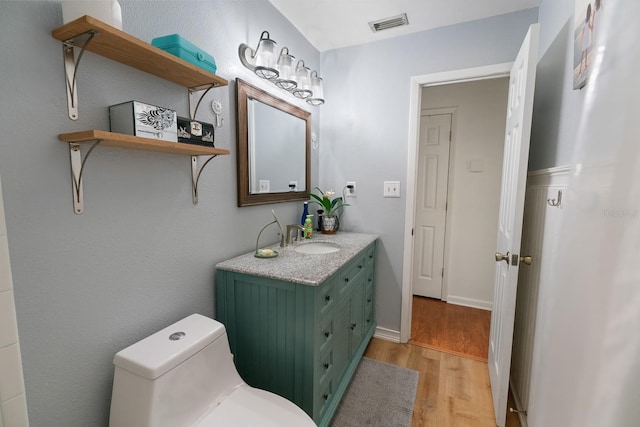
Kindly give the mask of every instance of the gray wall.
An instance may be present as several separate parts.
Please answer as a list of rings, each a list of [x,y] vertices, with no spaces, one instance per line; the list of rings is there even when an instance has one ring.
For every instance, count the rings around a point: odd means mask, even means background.
[[[570,164],[586,90],[573,90],[572,72],[573,68],[573,22],[574,0],[544,0],[540,7],[540,56],[537,69],[529,163],[529,170],[536,170]]]
[[[200,184],[200,205],[192,206],[189,157],[98,147],[90,157],[84,177],[85,213],[78,217],[72,210],[68,146],[56,140],[59,133],[88,129],[109,129],[107,106],[133,99],[176,109],[181,116],[189,113],[185,88],[89,53],[84,56],[78,78],[80,117],[76,123],[67,118],[61,43],[51,37],[50,31],[62,24],[61,5],[55,2],[24,2],[0,1],[0,130],[0,162],[18,322],[22,351],[30,422],[33,427],[78,427],[107,425],[113,371],[112,358],[117,351],[147,335],[193,312],[214,316],[214,265],[219,261],[251,250],[261,226],[272,220],[270,210],[274,207],[284,223],[298,223],[302,203],[236,208],[235,85],[213,90],[205,99],[200,119],[213,121],[208,105],[213,98],[223,101],[225,125],[216,135],[216,146],[232,150],[232,155],[214,159],[203,173]],[[124,30],[144,40],[177,32],[216,57],[219,75],[231,81],[237,76],[279,95],[241,66],[236,52],[240,43],[255,45],[263,29],[316,69],[321,56],[266,0],[252,1],[213,0],[204,2],[121,1]],[[317,182],[318,152],[312,152],[312,181]],[[318,132],[318,110],[311,107],[314,132]],[[274,227],[268,237],[276,241]]]
[[[324,52],[321,57],[327,103],[322,111],[320,150],[321,154],[320,179],[322,187],[340,189],[349,181],[357,181],[357,198],[348,200],[353,205],[346,209],[341,225],[355,231],[370,231],[380,234],[377,274],[376,319],[379,326],[398,331],[400,326],[405,204],[404,184],[401,185],[401,198],[383,198],[383,180],[406,182],[408,135],[409,92],[411,76],[513,61],[530,24],[537,21],[537,9],[522,11],[367,44]]]

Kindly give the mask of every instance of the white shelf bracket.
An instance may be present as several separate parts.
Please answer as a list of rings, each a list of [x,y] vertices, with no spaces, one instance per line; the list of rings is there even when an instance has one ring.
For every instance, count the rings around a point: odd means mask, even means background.
[[[86,162],[93,149],[103,140],[96,140],[91,146],[85,155],[83,160],[79,144],[75,143],[69,143],[70,155],[71,173],[73,196],[74,213],[78,215],[82,214],[84,210],[84,204],[82,178]]]
[[[198,185],[201,173],[208,163],[218,155],[213,155],[204,162],[200,168],[198,168],[198,156],[191,156],[192,180],[192,200],[194,206],[198,204]]]
[[[66,89],[68,105],[68,115],[71,120],[78,120],[78,111],[77,88],[76,84],[77,78],[77,72],[80,62],[88,44],[96,36],[100,33],[96,31],[89,31],[89,32],[63,42],[63,53],[66,82]],[[75,58],[74,49],[77,46],[80,50],[77,60]]]

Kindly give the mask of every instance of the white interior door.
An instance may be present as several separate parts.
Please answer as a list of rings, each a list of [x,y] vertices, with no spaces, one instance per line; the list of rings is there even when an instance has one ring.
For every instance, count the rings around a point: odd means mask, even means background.
[[[415,245],[414,249],[413,294],[423,296],[441,299],[444,270],[444,250],[448,177],[449,169],[449,153],[451,134],[452,114],[421,115],[419,146],[418,176],[414,238]]]
[[[505,423],[514,322],[520,250],[529,148],[538,45],[538,23],[530,27],[511,71],[510,76],[506,129],[497,242],[495,286],[491,322],[488,364],[497,426],[503,427]]]

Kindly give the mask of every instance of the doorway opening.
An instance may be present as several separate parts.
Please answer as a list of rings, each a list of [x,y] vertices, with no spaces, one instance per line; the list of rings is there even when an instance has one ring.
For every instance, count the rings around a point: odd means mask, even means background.
[[[464,226],[456,231],[456,224],[465,225],[464,215],[474,215],[474,210],[459,204],[460,219],[454,217],[456,194],[474,191],[463,181],[470,178],[472,182],[474,177],[459,178],[456,173],[472,174],[485,172],[488,166],[484,155],[474,155],[480,147],[463,147],[458,134],[462,110],[447,100],[432,105],[431,101],[438,102],[436,96],[430,96],[429,91],[446,93],[452,91],[466,92],[465,83],[482,86],[480,81],[502,79],[507,81],[512,62],[490,66],[412,77],[411,82],[409,142],[407,170],[407,199],[405,219],[406,234],[404,253],[400,342],[407,343],[411,335],[411,325],[415,279],[424,276],[435,278],[440,274],[440,280],[432,281],[435,285],[433,297],[456,304],[491,309],[490,298],[484,306],[482,301],[466,298],[451,292],[451,284],[466,280],[473,285],[473,280],[452,276],[451,264],[479,261],[474,259],[465,260],[464,245]],[[441,165],[447,164],[448,172],[445,176],[448,186],[438,188],[438,173],[434,173],[435,160],[432,148],[425,148],[426,156],[420,156],[421,148],[434,144],[437,132],[433,130],[429,132],[431,118],[423,117],[449,115],[451,119],[450,149],[441,151],[449,155],[448,161],[441,160]],[[435,207],[437,198],[445,207],[438,217],[433,217],[434,224],[425,224],[419,221],[420,210],[426,206]],[[498,147],[503,144],[504,130],[502,126],[502,133],[498,137]],[[473,272],[470,268],[457,268],[458,272],[466,273]],[[421,171],[429,161],[432,167],[430,172]],[[496,210],[499,203],[499,180],[495,202]],[[437,220],[444,223],[438,235],[436,224]],[[495,233],[487,243],[495,247]],[[498,170],[494,171],[500,176],[502,160],[500,155]],[[506,93],[502,102],[506,113]],[[475,203],[484,203],[489,201],[476,199]],[[468,126],[473,133],[474,123]],[[482,127],[482,123],[477,123],[478,130]],[[442,239],[436,243],[436,236]],[[502,125],[506,121],[502,115]],[[436,117],[438,122],[444,117]]]

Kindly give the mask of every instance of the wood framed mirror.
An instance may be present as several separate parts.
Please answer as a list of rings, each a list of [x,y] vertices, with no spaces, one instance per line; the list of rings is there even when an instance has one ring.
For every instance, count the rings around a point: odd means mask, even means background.
[[[310,191],[310,167],[311,113],[304,110],[251,85],[240,79],[236,79],[237,105],[237,161],[238,207],[301,200],[308,200]]]

